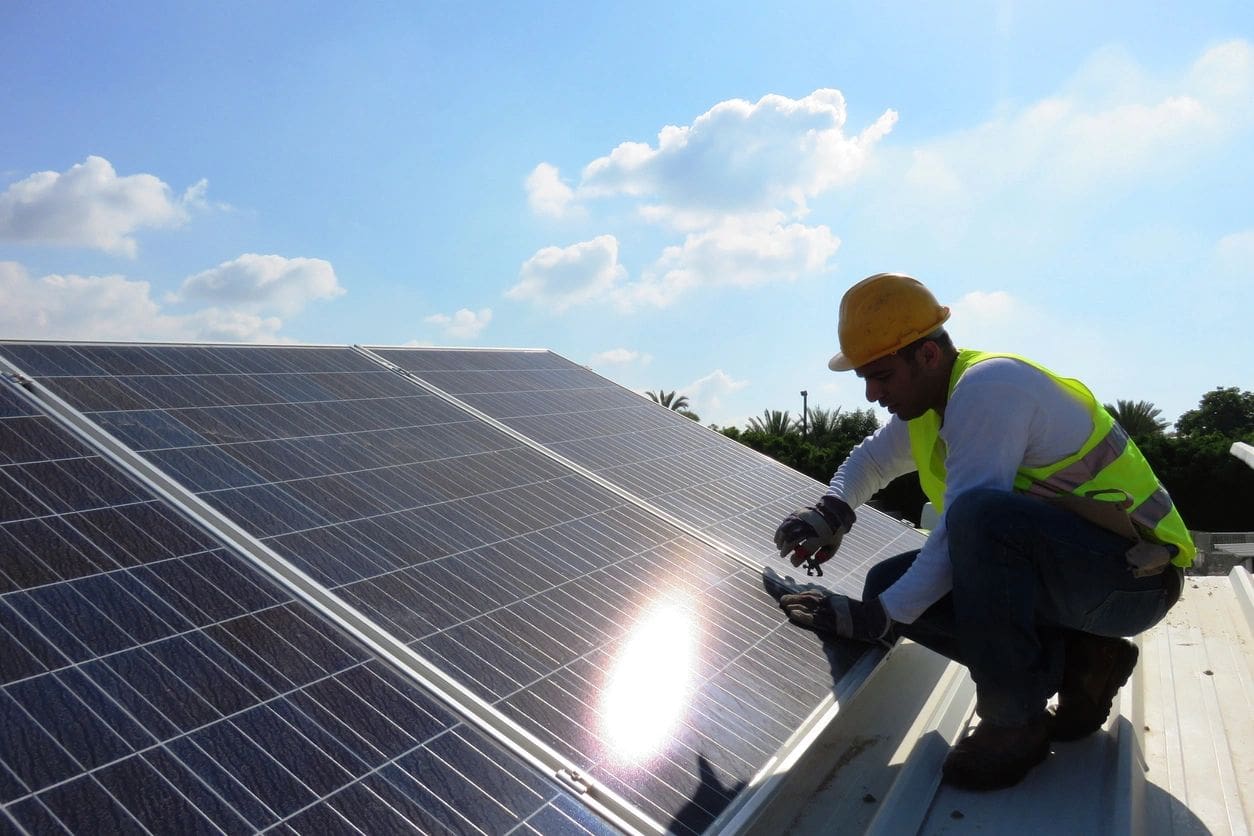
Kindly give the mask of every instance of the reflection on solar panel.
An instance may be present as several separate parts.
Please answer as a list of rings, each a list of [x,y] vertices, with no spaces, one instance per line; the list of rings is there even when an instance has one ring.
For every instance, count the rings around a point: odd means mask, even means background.
[[[250,832],[279,826],[305,832],[505,832],[521,824],[542,832],[561,829],[612,832],[555,785],[535,774],[242,560],[43,414],[7,382],[0,386],[0,741],[0,829],[39,832]]]
[[[660,827],[691,834],[708,827],[832,689],[833,681],[855,657],[825,659],[813,637],[787,626],[764,587],[760,572],[677,529],[655,515],[353,350],[337,348],[16,344],[0,344],[0,354],[308,576],[461,684],[469,693],[540,742],[544,765],[565,764],[603,797],[617,796]],[[550,790],[530,825],[546,833],[573,809]],[[503,769],[535,793],[553,785],[498,757]],[[400,690],[379,660],[353,659]],[[735,495],[719,499],[742,515],[758,507]],[[239,758],[237,735],[218,743],[217,755]],[[439,787],[434,793],[461,810],[457,787]],[[760,489],[754,502],[779,501]]]
[[[439,389],[748,557],[770,552],[770,537],[779,521],[793,509],[814,503],[827,487],[745,447],[549,351],[528,351],[374,348],[372,352]],[[806,578],[849,594],[860,594],[866,570],[883,557],[920,546],[920,535],[872,509],[859,510],[859,522],[827,567],[824,579]]]

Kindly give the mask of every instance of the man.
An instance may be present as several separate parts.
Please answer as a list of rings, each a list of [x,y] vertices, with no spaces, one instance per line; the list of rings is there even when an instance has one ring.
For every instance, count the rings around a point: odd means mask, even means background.
[[[943,327],[950,314],[916,279],[898,274],[876,274],[854,285],[841,300],[839,319],[840,352],[828,363],[833,371],[852,370],[865,381],[866,397],[891,413],[890,421],[850,452],[817,505],[790,514],[775,533],[776,546],[795,565],[829,559],[856,519],[853,510],[891,480],[914,469],[940,517],[922,549],[884,560],[867,575],[861,601],[818,590],[783,596],[780,603],[792,621],[818,631],[871,642],[906,636],[968,667],[976,684],[979,726],[952,749],[943,767],[944,780],[966,789],[993,789],[1016,784],[1049,753],[1050,740],[1075,740],[1099,729],[1137,661],[1137,647],[1124,639],[1157,624],[1181,594],[1182,570],[1196,554],[1188,530],[1140,452],[1087,388],[1022,358],[956,349]],[[1045,703],[1056,692],[1059,702],[1051,715]]]

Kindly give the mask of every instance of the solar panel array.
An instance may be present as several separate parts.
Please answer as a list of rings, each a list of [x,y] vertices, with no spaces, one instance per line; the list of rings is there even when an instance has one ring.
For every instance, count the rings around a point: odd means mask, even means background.
[[[669,524],[620,491],[608,490],[524,442],[348,348],[8,344],[0,354],[349,605],[364,614],[595,782],[675,832],[699,832],[708,826],[832,688],[833,672],[812,637],[785,625],[757,570]],[[422,828],[502,832],[521,823],[543,832],[579,825],[594,832],[605,826],[529,766],[494,751],[487,738],[259,573],[151,495],[140,500],[92,492],[94,504],[71,512],[52,506],[39,519],[63,520],[66,513],[160,514],[196,537],[177,555],[97,569],[111,584],[134,573],[181,572],[163,585],[183,597],[218,594],[245,608],[213,621],[196,621],[172,638],[246,654],[182,675],[194,699],[213,703],[219,685],[234,698],[222,718],[162,737],[138,718],[155,742],[129,756],[151,767],[155,752],[189,753],[182,768],[220,799],[219,772],[238,784],[247,772],[209,760],[248,761],[259,744],[271,760],[290,750],[280,734],[296,728],[293,754],[313,748],[348,773],[312,786],[296,766],[281,762],[281,772],[315,794],[312,801],[283,781],[265,785],[267,817],[243,818],[246,827],[314,828],[314,816],[342,824],[375,804]],[[599,471],[693,519],[703,501],[720,503],[703,527],[722,532],[778,513],[817,484],[776,466],[751,496],[742,462],[718,441],[720,477],[740,494],[692,481],[698,456],[673,455],[677,473],[651,492],[606,460]],[[49,799],[64,786],[104,788],[100,764],[75,758],[52,784],[16,773],[3,810],[24,827],[38,830],[32,811],[62,816]],[[295,657],[322,660],[317,681],[272,682],[257,669],[256,635],[285,648],[308,638],[319,649],[296,647]],[[66,478],[67,459],[108,473],[107,462],[80,449],[72,456],[41,450],[35,460],[8,462],[30,482],[75,494],[83,478]],[[597,451],[588,438],[607,438],[627,465],[660,464],[634,452],[653,438],[616,440],[599,409],[560,419],[588,462]],[[56,575],[35,582],[50,624],[100,609],[69,594],[75,579]],[[537,352],[444,352],[491,363],[498,382],[513,373],[539,398],[552,395],[532,383]],[[351,746],[335,737],[347,714],[403,730],[405,751],[383,747],[358,728]],[[57,433],[48,419],[24,413],[7,417],[5,439],[19,451]],[[149,662],[151,641],[135,637],[132,648],[103,653],[103,662],[140,647],[146,655],[132,677],[157,689],[174,661]],[[340,705],[305,694],[312,687],[363,695],[352,675],[393,702]],[[435,825],[410,808],[427,810],[398,771],[421,777],[442,816]],[[39,636],[41,628],[8,598],[31,590],[6,587],[4,604]],[[12,680],[69,676],[46,662]],[[9,771],[31,751],[23,739],[4,752]],[[19,543],[40,556],[47,544],[18,530]],[[240,618],[247,637],[219,635]],[[485,804],[466,785],[486,788],[497,804]],[[354,751],[358,737],[370,742],[373,760]],[[4,571],[27,572],[25,552]],[[565,444],[527,426],[543,445]],[[68,727],[42,728],[59,744]],[[102,662],[66,657],[71,669]],[[188,793],[163,772],[160,785]],[[24,505],[9,522],[29,523]],[[126,530],[148,532],[146,516]],[[341,748],[364,760],[342,763]],[[96,620],[82,628],[96,641]],[[139,489],[114,471],[113,481]],[[75,710],[57,715],[72,725]]]
[[[298,601],[114,465],[94,453],[9,387],[0,385],[0,751],[0,831],[241,833],[265,830],[319,832],[533,832],[584,827],[593,832],[611,832],[570,796],[538,776]]]
[[[771,532],[788,512],[816,501],[826,486],[656,403],[652,402],[552,352],[449,349],[374,348],[377,355],[605,479],[744,555],[769,557]],[[858,524],[843,543],[840,552],[825,567],[825,577],[802,579],[854,595],[860,594],[866,571],[883,557],[919,547],[919,534],[869,507],[860,511]]]

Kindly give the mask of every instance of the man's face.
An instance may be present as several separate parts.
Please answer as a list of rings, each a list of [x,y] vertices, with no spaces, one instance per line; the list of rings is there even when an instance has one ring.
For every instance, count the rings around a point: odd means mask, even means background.
[[[911,364],[899,351],[859,367],[854,372],[865,381],[866,400],[877,404],[902,420],[911,420],[924,414],[931,407],[920,364]]]

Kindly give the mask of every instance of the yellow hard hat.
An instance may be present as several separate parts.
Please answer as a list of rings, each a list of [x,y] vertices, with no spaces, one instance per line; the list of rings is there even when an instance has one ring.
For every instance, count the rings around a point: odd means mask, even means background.
[[[846,292],[840,303],[838,333],[841,351],[830,359],[828,366],[832,371],[849,371],[885,356],[933,332],[949,319],[950,309],[941,305],[924,285],[910,276],[894,273],[879,273],[863,279]]]

